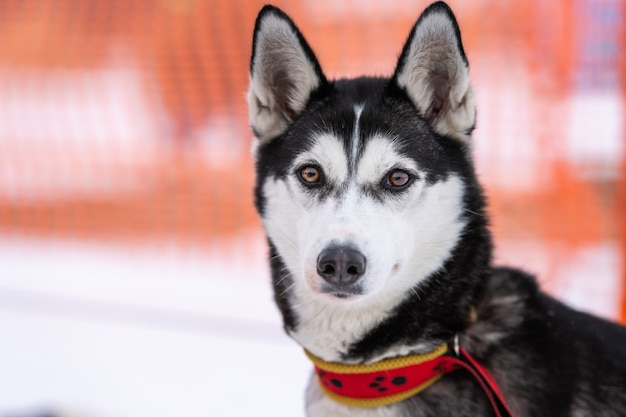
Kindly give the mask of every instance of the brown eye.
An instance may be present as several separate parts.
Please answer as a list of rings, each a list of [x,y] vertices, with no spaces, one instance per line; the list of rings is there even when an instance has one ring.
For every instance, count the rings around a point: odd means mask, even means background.
[[[409,182],[411,178],[409,174],[402,170],[397,169],[390,172],[387,179],[387,185],[391,187],[400,188],[406,186]]]
[[[321,178],[321,173],[318,167],[312,166],[306,166],[300,170],[300,176],[303,181],[308,184],[316,184],[320,182]]]

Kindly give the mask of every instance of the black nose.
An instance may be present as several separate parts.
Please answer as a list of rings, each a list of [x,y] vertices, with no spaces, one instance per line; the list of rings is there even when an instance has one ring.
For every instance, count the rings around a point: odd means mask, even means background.
[[[317,260],[317,272],[324,280],[331,284],[336,286],[349,285],[355,282],[365,273],[366,265],[366,257],[358,251],[350,247],[344,246],[331,246],[320,253]]]

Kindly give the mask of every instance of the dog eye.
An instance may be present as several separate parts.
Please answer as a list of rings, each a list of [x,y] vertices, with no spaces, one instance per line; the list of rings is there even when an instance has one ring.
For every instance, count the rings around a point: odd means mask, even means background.
[[[316,167],[311,165],[307,165],[300,170],[300,177],[306,184],[310,184],[312,185],[317,184],[321,181],[322,175],[320,169]]]
[[[405,171],[399,169],[395,169],[390,172],[387,178],[386,185],[392,188],[402,188],[409,184],[411,178],[410,174]]]

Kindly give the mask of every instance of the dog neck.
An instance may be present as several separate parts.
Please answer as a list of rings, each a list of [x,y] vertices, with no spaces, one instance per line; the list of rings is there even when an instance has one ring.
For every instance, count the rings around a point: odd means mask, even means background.
[[[327,396],[334,401],[351,407],[370,408],[386,406],[400,402],[418,394],[435,383],[446,374],[461,370],[468,372],[482,389],[496,417],[513,417],[513,414],[498,383],[488,370],[460,346],[458,334],[450,344],[444,343],[430,352],[389,359],[369,364],[349,365],[324,361],[305,350],[307,357],[313,362],[319,388]],[[471,316],[475,318],[475,312],[472,308]]]

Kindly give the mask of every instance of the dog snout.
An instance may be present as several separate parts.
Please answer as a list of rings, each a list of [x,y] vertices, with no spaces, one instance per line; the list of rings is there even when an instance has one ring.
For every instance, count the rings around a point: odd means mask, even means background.
[[[317,273],[327,282],[335,286],[343,286],[353,284],[365,273],[366,267],[366,257],[356,249],[346,246],[332,246],[323,250],[319,255],[317,261]]]

